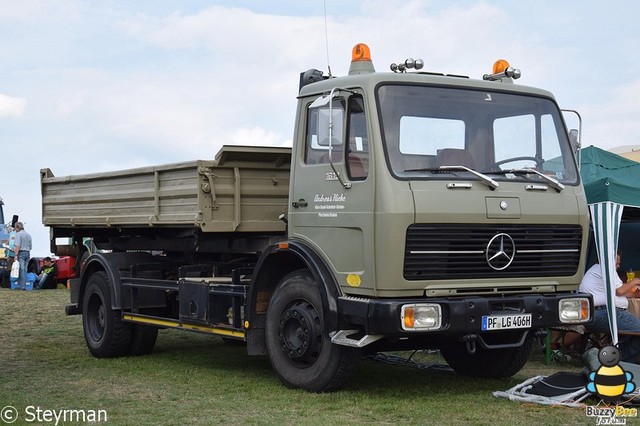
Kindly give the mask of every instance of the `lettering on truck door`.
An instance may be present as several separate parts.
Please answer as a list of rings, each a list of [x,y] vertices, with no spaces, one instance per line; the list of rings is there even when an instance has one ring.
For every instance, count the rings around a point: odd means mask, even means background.
[[[373,162],[364,101],[361,96],[355,95],[346,100],[340,97],[333,100],[331,109],[333,125],[331,148],[328,139],[328,107],[307,109],[304,139],[297,142],[303,144],[294,160],[296,167],[290,210],[289,225],[293,234],[315,242],[330,261],[334,270],[339,274],[339,284],[357,292],[357,288],[373,288],[373,277],[364,275],[365,264],[373,265],[373,248],[372,232],[373,226],[374,180],[371,176]],[[339,177],[351,187],[346,189],[340,181]],[[373,274],[372,267],[368,274]]]

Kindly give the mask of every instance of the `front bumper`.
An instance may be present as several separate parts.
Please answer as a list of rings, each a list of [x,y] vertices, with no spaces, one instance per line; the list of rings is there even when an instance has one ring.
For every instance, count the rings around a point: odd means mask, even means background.
[[[340,297],[338,303],[338,311],[341,315],[341,326],[346,328],[356,325],[362,328],[365,334],[392,337],[411,337],[424,334],[453,335],[492,333],[497,331],[482,331],[482,317],[521,314],[531,314],[531,330],[588,323],[593,316],[593,304],[591,295],[580,293],[562,293],[558,294],[517,295],[498,297],[429,298],[387,299],[372,299],[356,297]],[[442,326],[436,330],[420,331],[409,331],[402,329],[401,312],[403,304],[439,304],[442,312]],[[559,318],[559,304],[561,300],[580,297],[589,299],[589,320],[580,322],[562,323]]]

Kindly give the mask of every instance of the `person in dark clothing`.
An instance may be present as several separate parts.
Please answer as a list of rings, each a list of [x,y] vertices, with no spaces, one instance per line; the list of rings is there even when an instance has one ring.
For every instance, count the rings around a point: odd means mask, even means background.
[[[45,257],[43,260],[43,266],[40,274],[36,282],[36,289],[56,289],[56,278],[58,271],[57,265],[52,260],[50,257]]]

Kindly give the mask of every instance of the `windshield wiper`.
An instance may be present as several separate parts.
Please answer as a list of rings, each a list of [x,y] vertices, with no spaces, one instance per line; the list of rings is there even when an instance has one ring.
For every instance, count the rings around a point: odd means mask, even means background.
[[[427,172],[450,171],[465,171],[470,173],[477,177],[480,181],[487,185],[491,190],[495,190],[499,185],[499,183],[486,175],[464,166],[441,166],[434,168],[429,168],[407,169],[403,172]]]
[[[437,169],[444,170],[453,170],[466,171],[472,174],[477,177],[492,190],[495,190],[499,185],[499,183],[486,175],[464,166],[441,166]]]
[[[440,171],[442,170],[438,167],[434,167],[436,168],[422,168],[408,169],[404,169],[403,172],[435,172]]]
[[[557,192],[561,192],[565,187],[564,185],[554,178],[553,178],[542,173],[537,170],[529,168],[520,168],[516,169],[505,170],[495,173],[504,174],[512,173],[523,174],[530,174],[532,173],[540,177],[544,180],[549,183],[550,186],[554,188]]]

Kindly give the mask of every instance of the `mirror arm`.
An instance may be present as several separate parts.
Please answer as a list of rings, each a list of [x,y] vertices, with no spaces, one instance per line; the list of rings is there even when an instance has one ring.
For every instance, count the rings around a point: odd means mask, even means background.
[[[570,134],[570,140],[572,151],[574,151],[574,155],[576,156],[578,171],[581,167],[581,158],[582,136],[582,118],[577,110],[564,109],[560,109],[563,114],[570,113],[575,114],[578,119],[578,125],[577,136],[575,139],[575,147]]]
[[[339,172],[337,171],[333,161],[332,151],[333,129],[333,120],[332,107],[334,92],[341,89],[337,88],[333,88],[330,93],[329,97],[330,101],[329,102],[329,163],[339,182],[345,189],[350,189],[352,185],[351,182],[344,181],[341,176]]]

